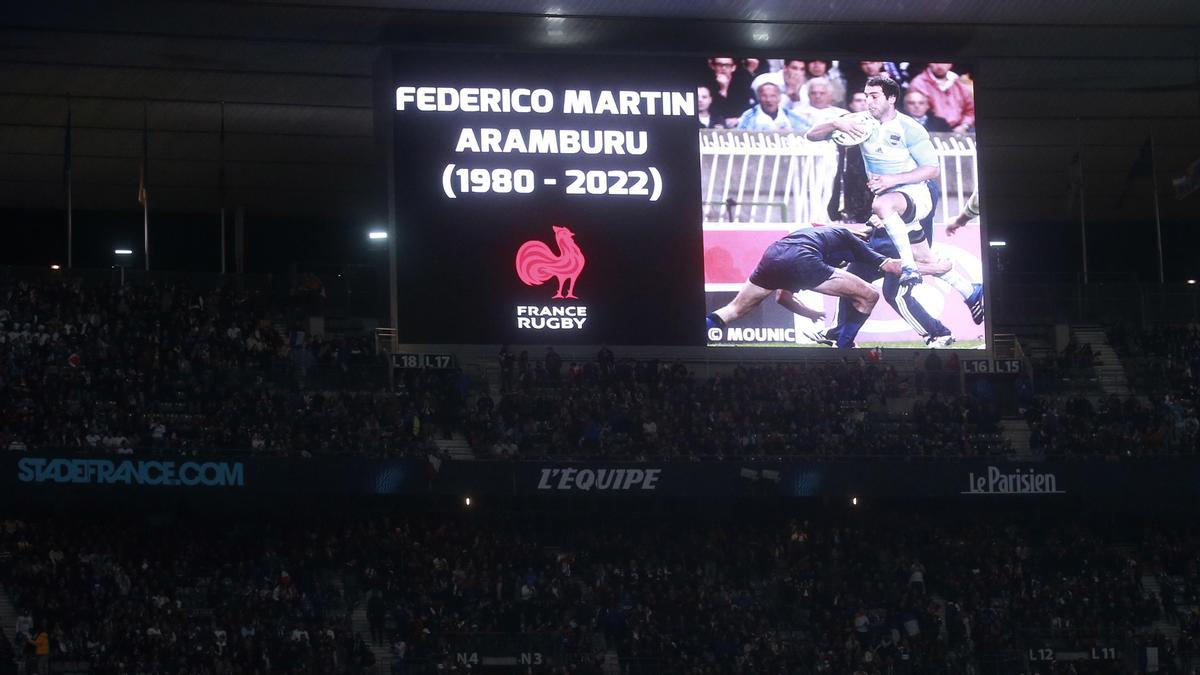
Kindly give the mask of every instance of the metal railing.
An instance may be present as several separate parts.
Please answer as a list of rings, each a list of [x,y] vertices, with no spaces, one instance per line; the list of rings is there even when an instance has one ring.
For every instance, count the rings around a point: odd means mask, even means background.
[[[707,208],[704,222],[775,222],[770,217],[770,210],[753,204],[768,202],[786,204],[794,222],[810,222],[816,214],[823,214],[832,188],[832,179],[836,170],[837,152],[833,144],[809,142],[800,133],[733,130],[705,130],[700,133],[700,149],[703,199],[705,203],[735,204],[729,217]]]
[[[733,197],[724,202],[704,202],[706,218],[718,217],[726,222],[737,222],[736,218],[742,207],[748,206],[754,209],[761,207],[765,209],[779,208],[779,222],[789,222],[787,202],[739,202]],[[721,209],[720,216],[716,216],[717,211],[713,207]]]
[[[1025,355],[1019,341],[1016,335],[1003,333],[996,333],[993,337],[993,357],[997,359],[1021,359],[1024,363]]]
[[[376,354],[385,355],[395,354],[398,350],[398,341],[397,330],[390,328],[375,328],[375,348]]]
[[[938,182],[942,196],[939,203],[940,222],[948,222],[957,217],[966,201],[979,186],[978,165],[975,140],[973,135],[938,133],[930,135],[939,160],[940,172]]]
[[[837,147],[833,143],[808,141],[801,133],[716,129],[700,131],[701,178],[705,223],[803,224],[827,221],[827,206],[831,200],[838,159]],[[978,162],[974,137],[968,134],[938,133],[931,136],[941,170],[938,182],[943,196],[938,207],[941,221],[953,219],[978,185]]]

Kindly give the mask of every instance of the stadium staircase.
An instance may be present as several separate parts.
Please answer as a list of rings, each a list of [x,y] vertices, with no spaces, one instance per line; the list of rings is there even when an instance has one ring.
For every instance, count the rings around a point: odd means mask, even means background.
[[[1122,363],[1108,341],[1106,332],[1101,326],[1090,324],[1080,324],[1072,327],[1072,332],[1078,343],[1090,345],[1096,359],[1095,369],[1099,385],[1105,394],[1126,397],[1131,395],[1128,379]]]
[[[603,660],[601,664],[601,670],[604,675],[621,675],[620,659],[615,649],[610,649],[605,652]]]
[[[1180,627],[1174,617],[1167,616],[1156,620],[1142,630],[1151,634],[1160,634],[1173,642],[1177,641],[1181,633]],[[1141,578],[1141,584],[1144,594],[1161,600],[1161,587],[1154,574],[1144,574]]]
[[[474,460],[476,457],[466,438],[460,433],[455,432],[451,438],[447,439],[441,438],[435,439],[435,443],[441,453],[447,455],[454,460]]]
[[[1001,420],[999,425],[1001,434],[1008,443],[1011,450],[1011,459],[1018,461],[1024,461],[1035,459],[1029,443],[1031,432],[1026,420],[1022,418]]]
[[[1031,432],[1027,422],[1022,416],[1003,419],[999,422],[999,432],[1010,448],[1009,459],[1017,461],[1026,461],[1036,459],[1031,451],[1029,440]],[[1031,372],[1031,362],[1026,349],[1026,339],[1015,334],[995,334],[993,341],[993,358],[998,359],[1020,359],[1024,372]]]
[[[1140,628],[1139,633],[1151,635],[1160,634],[1173,642],[1177,642],[1182,632],[1176,616],[1167,615]],[[1162,596],[1160,583],[1154,574],[1147,573],[1141,576],[1140,583],[1144,596],[1156,598],[1161,603]],[[1135,557],[1136,548],[1133,544],[1115,544],[1114,549],[1131,559]]]
[[[1020,335],[1022,347],[1032,363],[1038,364],[1051,362],[1056,358],[1057,353],[1050,341],[1041,335],[1029,333]]]
[[[375,658],[375,663],[370,672],[381,674],[391,673],[392,657],[390,644],[376,645],[371,638],[370,622],[367,613],[366,601],[358,601],[351,614],[352,629],[354,634],[361,636]],[[344,596],[344,586],[340,580],[334,584],[341,588]],[[349,602],[349,597],[345,600]]]
[[[23,653],[23,649],[18,649],[16,645],[10,641],[15,639],[15,630],[17,614],[16,610],[4,588],[0,586],[0,675],[6,675],[17,672],[18,665],[17,654]]]
[[[7,591],[2,587],[0,587],[0,640],[10,640],[14,638],[17,618],[17,612],[8,595]]]

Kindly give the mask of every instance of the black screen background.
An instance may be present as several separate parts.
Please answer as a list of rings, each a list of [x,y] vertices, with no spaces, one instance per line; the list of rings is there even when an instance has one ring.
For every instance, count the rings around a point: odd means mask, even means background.
[[[701,345],[705,343],[700,174],[697,125],[693,117],[593,115],[561,115],[564,89],[693,91],[694,64],[684,59],[552,54],[419,54],[398,52],[393,57],[393,95],[396,86],[547,88],[555,94],[554,111],[548,114],[420,112],[411,105],[402,112],[391,110],[394,140],[399,337],[402,342],[429,344],[543,343]],[[643,155],[532,155],[516,153],[454,153],[461,128],[647,130],[649,151]],[[513,266],[516,252],[523,242],[536,238],[557,250],[551,225],[569,226],[587,261],[577,281],[578,301],[551,300],[557,282],[530,287],[520,281]],[[662,197],[655,203],[643,197],[566,195],[564,170],[642,169],[657,166],[663,178]],[[538,180],[533,194],[465,194],[451,200],[442,192],[442,169],[450,162],[465,168],[533,168]],[[518,330],[515,319],[516,305],[554,306],[562,302],[587,305],[588,319],[583,330]],[[541,185],[547,176],[559,179],[555,187]]]

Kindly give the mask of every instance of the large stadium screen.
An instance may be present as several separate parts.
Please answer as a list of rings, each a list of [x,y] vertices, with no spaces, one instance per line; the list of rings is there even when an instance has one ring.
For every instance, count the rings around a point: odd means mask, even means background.
[[[980,347],[985,344],[983,256],[977,205],[978,184],[972,69],[964,64],[724,57],[697,58],[599,55],[397,53],[393,57],[387,113],[394,138],[397,267],[401,341],[430,344],[548,343],[800,347],[939,346]]]

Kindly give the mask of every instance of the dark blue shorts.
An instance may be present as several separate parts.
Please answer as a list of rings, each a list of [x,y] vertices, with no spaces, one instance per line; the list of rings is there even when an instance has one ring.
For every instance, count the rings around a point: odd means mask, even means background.
[[[782,241],[777,241],[765,250],[756,268],[749,277],[750,283],[766,289],[775,290],[783,289],[795,292],[814,288],[830,278],[834,273],[834,268],[825,262],[819,250],[812,246]]]

